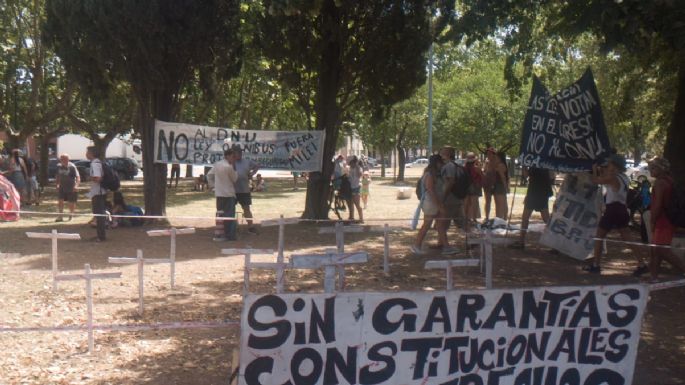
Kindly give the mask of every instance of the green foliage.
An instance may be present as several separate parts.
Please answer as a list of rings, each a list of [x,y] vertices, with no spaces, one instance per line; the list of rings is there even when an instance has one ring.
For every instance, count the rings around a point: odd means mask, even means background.
[[[474,45],[469,49],[463,46],[444,45],[437,51],[438,69],[434,83],[434,140],[437,146],[452,145],[459,151],[478,151],[487,148],[486,143],[498,148],[509,147],[512,156],[517,149],[517,145],[520,140],[521,127],[525,113],[527,100],[510,93],[508,84],[503,76],[506,59],[505,53],[492,41],[485,41]]]

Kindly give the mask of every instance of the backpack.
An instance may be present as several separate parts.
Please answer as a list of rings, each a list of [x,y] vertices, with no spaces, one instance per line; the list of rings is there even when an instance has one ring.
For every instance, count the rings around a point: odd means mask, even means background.
[[[464,167],[460,165],[455,162],[452,162],[455,164],[456,168],[455,182],[452,187],[451,191],[457,198],[462,199],[466,198],[472,181],[468,171]]]
[[[672,182],[672,190],[670,202],[666,202],[666,209],[665,207],[666,214],[669,220],[674,226],[679,227],[685,227],[685,189],[680,185],[676,185],[675,182]]]
[[[120,181],[118,176],[107,162],[101,162],[103,171],[103,175],[100,183],[102,187],[110,191],[118,191],[120,187]]]

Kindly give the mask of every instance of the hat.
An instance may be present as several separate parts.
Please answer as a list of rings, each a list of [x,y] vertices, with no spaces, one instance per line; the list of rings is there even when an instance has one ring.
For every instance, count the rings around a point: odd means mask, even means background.
[[[670,163],[666,158],[656,156],[648,162],[648,166],[651,167],[657,168],[661,170],[666,172],[670,171]]]
[[[468,163],[475,162],[476,158],[476,155],[472,152],[468,152],[466,155],[466,160]]]
[[[608,165],[606,164],[611,163],[613,164],[622,172],[626,170],[626,162],[624,157],[618,154],[609,154],[611,155],[607,156],[602,165]]]

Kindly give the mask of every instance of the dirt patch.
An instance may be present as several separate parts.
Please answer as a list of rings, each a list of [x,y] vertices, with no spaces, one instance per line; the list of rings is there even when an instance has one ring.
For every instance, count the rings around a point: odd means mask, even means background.
[[[94,281],[95,321],[99,324],[142,324],[179,321],[213,321],[238,320],[240,316],[243,272],[242,258],[222,256],[220,249],[227,247],[276,248],[278,235],[277,227],[261,227],[257,236],[246,233],[242,224],[238,242],[218,244],[212,241],[214,222],[210,220],[171,220],[172,225],[195,225],[198,234],[178,237],[176,289],[169,289],[169,268],[165,265],[146,266],[145,298],[146,310],[143,318],[137,315],[137,283],[135,266],[108,264],[106,258],[114,256],[134,256],[137,248],[143,249],[146,257],[167,257],[169,248],[168,238],[149,238],[143,231],[158,227],[124,228],[108,231],[108,240],[101,244],[88,241],[60,241],[60,271],[67,273],[81,272],[86,262],[96,271],[122,271],[122,279]],[[0,344],[5,351],[0,357],[0,384],[226,384],[230,370],[231,352],[238,344],[237,328],[135,332],[96,332],[96,353],[88,356],[85,332],[0,334]],[[26,239],[24,232],[57,228],[62,232],[77,232],[86,237],[94,236],[94,230],[86,225],[87,216],[55,227],[50,217],[36,215],[16,223],[0,223],[0,251],[21,255],[0,257],[0,323],[3,327],[75,325],[85,324],[84,284],[80,282],[63,282],[55,293],[52,288],[48,241]],[[629,283],[639,282],[629,274],[634,267],[630,252],[612,244],[604,275],[587,275],[579,270],[579,263],[569,258],[553,254],[536,243],[536,236],[532,236],[526,251],[495,248],[494,287]],[[685,288],[652,293],[643,326],[634,384],[658,385],[681,384],[685,375],[685,327],[682,322]],[[383,241],[381,233],[346,234],[346,249],[369,251],[371,258],[369,264],[348,267],[348,291],[397,291],[442,289],[445,284],[444,272],[422,269],[425,260],[443,258],[439,255],[415,256],[408,252],[416,232],[406,229],[391,236],[391,275],[386,277],[382,269]],[[382,218],[392,218],[391,226],[406,226],[417,203],[415,199],[400,201],[395,199],[396,187],[375,182],[366,216],[370,224],[383,224]],[[304,202],[304,190],[292,191],[288,180],[269,180],[269,192],[255,197],[255,214],[262,217],[297,216]],[[317,234],[318,224],[302,223],[286,227],[286,253],[316,251],[335,245],[334,236]],[[187,181],[171,193],[169,215],[213,216],[213,199],[209,194],[192,192]],[[288,271],[286,278],[288,291],[322,291],[322,272]],[[466,288],[482,288],[485,282],[478,268],[466,268],[455,273],[455,286]],[[276,281],[272,273],[255,272],[250,284],[253,292],[272,292]],[[133,203],[140,202],[140,184],[127,182],[125,187]],[[49,191],[48,199],[38,210],[54,210]],[[463,236],[451,233],[450,239],[458,245],[463,245]],[[676,276],[667,270],[664,279]],[[81,203],[82,212],[87,212],[87,206]],[[432,233],[427,242],[436,242]]]

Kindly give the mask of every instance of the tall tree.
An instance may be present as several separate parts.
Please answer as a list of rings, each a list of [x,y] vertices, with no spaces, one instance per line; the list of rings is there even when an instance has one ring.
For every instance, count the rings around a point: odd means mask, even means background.
[[[65,115],[73,106],[75,88],[72,83],[67,83],[64,76],[64,70],[55,54],[43,43],[41,25],[45,21],[44,1],[39,0],[0,1],[0,77],[2,84],[0,88],[0,128],[8,134],[10,146],[22,146],[25,139],[38,133],[43,139],[54,134],[57,126],[54,122]],[[47,169],[47,152],[45,156],[46,162],[40,170]]]
[[[664,0],[654,1],[630,0],[573,0],[551,1],[513,0],[503,2],[493,2],[485,0],[465,0],[460,3],[459,17],[454,19],[446,38],[470,42],[498,33],[511,50],[508,68],[513,68],[514,63],[521,62],[529,69],[535,62],[535,55],[550,49],[555,40],[570,38],[589,32],[600,38],[604,49],[609,50],[622,46],[641,58],[642,66],[649,66],[656,62],[674,62],[678,72],[677,93],[663,153],[671,161],[675,177],[685,180],[685,157],[680,156],[679,149],[685,146],[685,29],[682,24],[685,19],[685,2]],[[655,56],[653,47],[660,47],[659,54]]]
[[[128,82],[136,98],[138,108],[136,126],[142,137],[144,172],[145,209],[147,214],[164,215],[166,205],[166,165],[154,163],[154,120],[175,121],[181,107],[180,102],[183,91],[193,80],[198,79],[201,89],[211,94],[217,79],[231,78],[239,72],[242,58],[242,42],[238,35],[240,17],[238,0],[155,0],[143,1],[129,0],[107,1],[69,0],[47,0],[47,20],[44,27],[47,42],[54,48],[62,60],[69,76],[80,84],[85,91],[94,95],[106,93],[120,81]]]
[[[265,0],[262,5],[253,3],[259,10],[259,30],[256,42],[262,49],[263,55],[274,63],[281,81],[300,94],[312,96],[304,100],[314,100],[313,109],[316,129],[325,131],[326,137],[323,154],[324,160],[321,172],[310,173],[304,217],[320,219],[328,217],[327,199],[329,190],[329,180],[333,170],[332,158],[345,111],[361,103],[383,109],[409,97],[425,80],[426,53],[434,37],[430,22],[434,11],[439,8],[441,17],[433,29],[438,31],[452,14],[453,1],[414,0],[401,2],[388,0],[368,1],[359,0],[353,1],[322,0],[316,1],[289,0]]]

